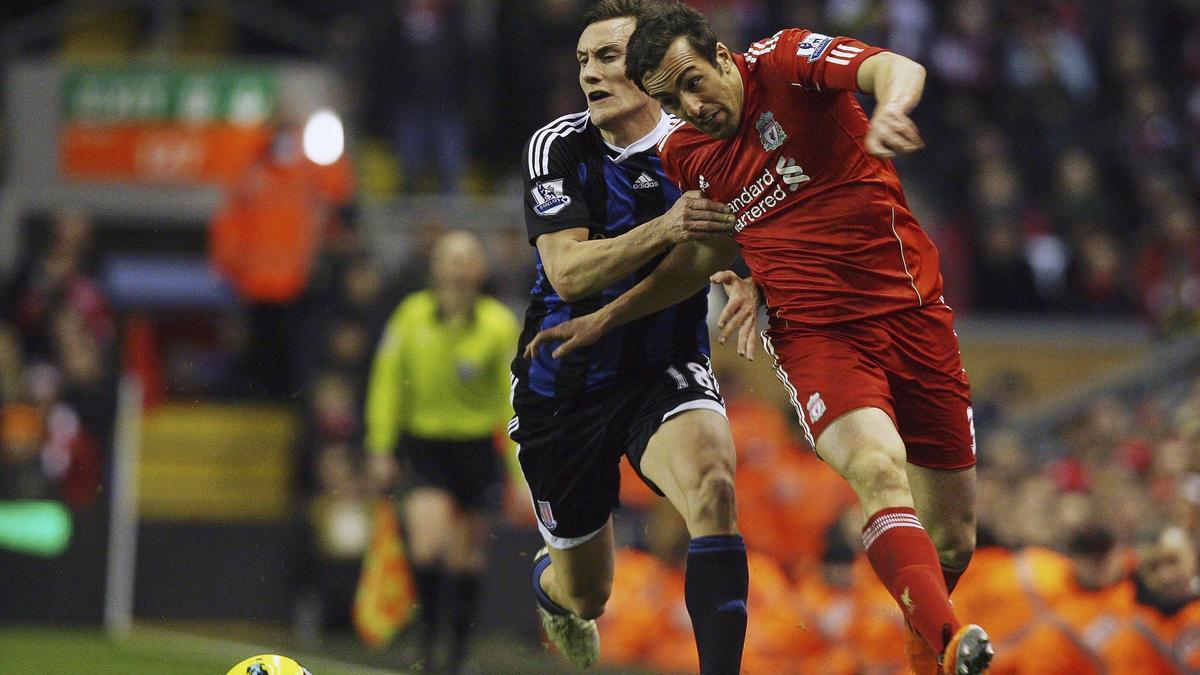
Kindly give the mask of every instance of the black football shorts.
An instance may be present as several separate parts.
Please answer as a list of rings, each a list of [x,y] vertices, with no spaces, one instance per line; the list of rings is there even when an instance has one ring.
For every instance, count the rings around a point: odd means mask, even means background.
[[[546,542],[555,548],[566,549],[586,542],[607,522],[612,510],[619,506],[620,461],[623,454],[650,488],[661,495],[661,491],[641,473],[640,462],[648,443],[663,422],[688,409],[710,409],[725,415],[724,404],[708,357],[697,353],[692,359],[666,365],[661,369],[571,398],[546,398],[518,387],[514,399],[515,416],[509,426],[510,437],[519,444],[518,459],[530,489],[539,528]]]

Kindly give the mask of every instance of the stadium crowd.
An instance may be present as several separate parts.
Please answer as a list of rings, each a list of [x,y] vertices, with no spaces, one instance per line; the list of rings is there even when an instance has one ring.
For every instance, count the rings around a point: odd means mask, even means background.
[[[42,236],[30,245],[34,253],[25,258],[25,265],[3,288],[0,319],[0,499],[58,499],[79,512],[98,502],[103,482],[104,460],[111,446],[116,386],[117,319],[93,270],[92,223],[87,213],[66,208],[53,215]]]
[[[960,309],[1032,312],[1142,313],[1162,332],[1173,332],[1196,322],[1197,190],[1200,185],[1200,30],[1194,6],[1184,2],[1054,0],[990,3],[983,0],[847,0],[820,2],[769,0],[698,0],[692,4],[711,17],[718,34],[737,50],[783,25],[807,27],[822,33],[851,35],[909,56],[928,67],[927,91],[914,116],[929,147],[901,161],[906,193],[942,252],[948,303]],[[391,139],[400,160],[401,190],[504,192],[521,145],[535,123],[581,109],[572,61],[540,56],[572,53],[582,0],[481,3],[464,2],[401,2],[389,49],[365,49],[358,66],[371,75],[362,91],[362,127],[368,134]],[[442,108],[430,119],[463,135],[437,152],[421,155],[409,126],[384,123],[414,116],[394,98],[415,88],[431,101],[456,101],[457,124]],[[437,44],[467,44],[465,64],[440,59]],[[365,47],[381,41],[369,31],[359,36]],[[382,20],[377,32],[394,25]]]
[[[928,68],[927,91],[914,116],[929,147],[900,161],[905,188],[916,213],[941,250],[949,304],[961,310],[1033,312],[1142,313],[1164,334],[1192,326],[1200,313],[1196,268],[1200,250],[1195,196],[1200,183],[1200,26],[1192,2],[1125,0],[1021,0],[1013,2],[905,0],[694,0],[735,50],[785,25],[856,37],[911,57]],[[214,7],[185,15],[179,28],[187,54],[234,57],[266,55],[321,58],[340,72],[347,88],[347,121],[357,137],[364,196],[388,199],[410,193],[513,195],[520,146],[540,122],[582,109],[571,54],[585,0],[357,0],[343,3],[294,2],[289,10],[327,29],[328,45],[299,45],[273,40]],[[132,21],[127,12],[71,20],[58,49],[85,59],[105,54],[132,57],[154,45],[148,22]],[[101,46],[88,35],[110,35]]]

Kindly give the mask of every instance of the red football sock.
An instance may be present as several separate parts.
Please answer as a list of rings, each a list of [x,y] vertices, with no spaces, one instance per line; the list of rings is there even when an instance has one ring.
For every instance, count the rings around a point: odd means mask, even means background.
[[[863,529],[863,539],[867,555],[876,573],[900,606],[904,616],[937,652],[941,653],[950,639],[960,626],[951,606],[936,549],[912,508],[902,507],[884,508],[870,517]]]

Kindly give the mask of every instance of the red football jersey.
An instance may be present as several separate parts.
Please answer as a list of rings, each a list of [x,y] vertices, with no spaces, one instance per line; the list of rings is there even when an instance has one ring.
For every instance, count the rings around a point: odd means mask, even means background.
[[[864,145],[869,120],[853,96],[859,64],[882,50],[845,37],[830,37],[799,29],[787,29],[752,45],[747,53],[733,55],[744,83],[744,104],[740,128],[734,137],[717,141],[685,123],[678,123],[659,145],[664,171],[685,190],[703,190],[710,198],[729,204],[737,216],[735,238],[751,271],[763,288],[772,315],[806,325],[821,325],[874,316],[938,301],[942,291],[937,250],[909,210],[893,162],[868,155]]]

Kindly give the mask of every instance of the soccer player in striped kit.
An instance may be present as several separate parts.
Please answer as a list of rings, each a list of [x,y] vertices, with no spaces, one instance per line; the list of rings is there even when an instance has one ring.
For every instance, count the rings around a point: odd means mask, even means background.
[[[558,360],[547,350],[524,349],[538,331],[595,311],[639,282],[668,254],[687,257],[691,267],[714,273],[731,263],[737,251],[729,235],[734,221],[727,207],[694,193],[682,194],[662,171],[655,147],[675,120],[624,77],[625,43],[635,26],[636,0],[603,0],[588,10],[576,54],[587,111],[557,119],[532,135],[522,156],[525,216],[530,243],[537,248],[538,272],[513,368],[514,419],[509,426],[546,546],[535,558],[532,580],[538,610],[549,637],[575,666],[588,667],[599,657],[599,638],[594,619],[602,613],[612,585],[614,559],[611,511],[618,505],[620,460],[623,454],[650,488],[667,497],[684,518],[692,538],[687,559],[686,596],[703,673],[737,673],[740,663],[746,623],[747,565],[744,544],[737,528],[733,477],[735,456],[722,399],[709,362],[706,289],[697,287],[679,302],[611,332],[595,344]],[[753,284],[743,281],[746,304],[755,305]]]
[[[646,5],[628,47],[627,76],[681,120],[658,145],[665,174],[676,184],[727,204],[736,215],[734,239],[765,297],[771,326],[763,335],[810,445],[855,490],[867,520],[862,536],[870,562],[899,605],[910,628],[906,649],[913,672],[920,674],[971,675],[987,668],[993,649],[982,627],[960,623],[947,597],[974,552],[975,448],[969,388],[953,327],[953,311],[943,302],[937,250],[908,209],[891,156],[924,147],[909,114],[924,91],[924,68],[908,59],[848,38],[788,28],[736,55],[719,42],[703,16],[681,2]],[[647,309],[692,292],[668,259],[627,299],[609,304],[592,316],[555,328],[534,340],[567,340],[560,355],[591,342],[602,327],[621,325]],[[869,120],[852,94],[858,91],[876,96],[874,114]]]

